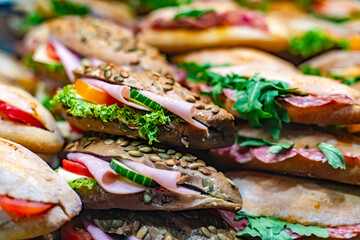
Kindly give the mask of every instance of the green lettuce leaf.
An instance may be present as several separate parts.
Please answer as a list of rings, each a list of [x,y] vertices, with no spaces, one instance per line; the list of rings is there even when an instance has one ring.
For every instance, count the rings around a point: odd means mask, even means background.
[[[90,117],[99,118],[104,122],[108,122],[116,119],[130,127],[137,128],[140,136],[149,140],[149,144],[152,144],[154,141],[157,142],[158,132],[159,131],[158,126],[171,122],[171,118],[177,119],[177,116],[171,115],[166,116],[162,109],[160,110],[152,112],[145,112],[125,105],[121,108],[115,104],[108,106],[96,104],[77,98],[76,97],[76,91],[73,85],[68,85],[63,88],[63,90],[57,92],[57,93],[50,102],[53,107],[60,103],[64,106],[70,109],[70,114],[76,117],[80,117],[85,118]]]
[[[326,158],[328,163],[334,168],[336,169],[338,168],[342,169],[346,169],[344,158],[344,157],[340,151],[334,146],[330,144],[322,142],[319,142],[317,145],[318,148],[322,151]]]
[[[326,238],[330,236],[326,229],[321,227],[315,226],[306,226],[298,224],[292,224],[276,218],[268,217],[256,217],[247,215],[242,212],[238,212],[235,217],[235,220],[239,220],[245,218],[248,220],[248,224],[244,230],[237,233],[236,236],[241,237],[248,237],[246,236],[255,237],[259,237],[266,240],[292,240],[291,236],[284,229],[289,229],[293,232],[302,236],[307,236],[314,235],[321,238]]]
[[[350,48],[349,43],[344,39],[337,40],[333,39],[329,36],[327,34],[324,30],[316,28],[317,29],[312,29],[308,31],[302,35],[297,37],[291,37],[289,45],[289,50],[292,54],[299,55],[305,58],[309,57],[329,49],[336,48],[340,48],[346,50]]]
[[[91,178],[80,178],[67,183],[70,185],[69,186],[73,189],[88,188],[90,190],[94,188],[97,183],[97,181],[95,179]]]

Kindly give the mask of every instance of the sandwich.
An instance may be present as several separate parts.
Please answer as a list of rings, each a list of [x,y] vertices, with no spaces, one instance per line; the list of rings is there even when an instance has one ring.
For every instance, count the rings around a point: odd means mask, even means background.
[[[188,65],[196,67],[207,68],[214,67],[235,66],[239,65],[253,67],[251,66],[256,66],[260,67],[264,70],[269,70],[295,73],[299,72],[293,64],[271,54],[256,49],[241,47],[230,47],[228,48],[217,48],[200,50],[194,51],[187,53],[175,55],[172,59],[173,62],[179,64],[180,68],[186,68]]]
[[[134,36],[132,30],[114,23],[104,20],[86,17],[69,16],[53,20],[48,23],[49,31],[50,35],[47,42],[39,44],[31,56],[29,60],[37,73],[43,76],[51,77],[63,83],[75,82],[74,76],[71,72],[76,68],[83,66],[93,65],[97,66],[103,63],[111,63],[125,67],[128,70],[137,71],[150,70],[167,75],[172,75],[172,71],[165,57],[156,49],[146,44]]]
[[[119,208],[133,210],[154,210],[173,211],[210,208],[214,209],[225,209],[231,211],[238,211],[241,207],[241,197],[235,185],[221,173],[192,154],[172,149],[163,145],[150,146],[144,141],[121,137],[115,138],[105,137],[88,137],[70,144],[63,150],[66,154],[61,167],[57,171],[79,195],[86,209],[106,209]]]
[[[360,80],[360,51],[350,51],[334,50],[311,59],[303,63],[300,68],[305,74],[323,76],[335,79],[360,91],[360,84],[358,83]]]
[[[0,139],[0,239],[4,240],[25,239],[39,236],[54,231],[79,213],[81,209],[81,202],[79,198],[60,176],[57,175],[45,162],[32,152],[22,146],[4,139]]]
[[[146,240],[153,239],[164,239],[168,240],[173,239],[185,240],[190,239],[212,239],[231,240],[235,239],[235,231],[229,227],[227,223],[215,212],[203,210],[178,212],[144,211],[111,210],[113,211],[85,211],[77,218],[63,226],[62,231],[62,240],[75,239],[101,239],[142,239]]]
[[[15,87],[4,85],[0,85],[0,137],[13,141],[22,145],[34,152],[45,154],[52,154],[60,151],[64,142],[62,135],[53,117],[48,110],[40,104],[37,100],[24,90]]]
[[[239,123],[236,128],[237,143],[230,147],[210,150],[213,161],[217,164],[228,168],[242,170],[255,170],[282,173],[292,175],[297,175],[306,177],[330,180],[348,184],[360,185],[360,174],[358,170],[360,166],[360,137],[342,131],[298,124],[285,124],[278,140],[274,141],[267,129],[255,129],[244,123]]]
[[[208,47],[214,47],[242,45],[255,47],[271,51],[281,51],[287,48],[287,35],[286,28],[279,22],[273,18],[264,16],[262,13],[242,8],[235,3],[230,1],[197,1],[192,4],[178,7],[171,7],[159,9],[148,14],[141,25],[141,29],[140,38],[146,42],[157,47],[161,50],[168,53],[180,52]]]
[[[155,72],[147,71],[140,73],[127,72],[124,68],[108,64],[95,67],[82,67],[74,71],[77,80],[74,85],[69,85],[55,95],[51,103],[55,105],[60,103],[66,119],[75,127],[84,131],[92,131],[147,139],[151,143],[159,141],[168,145],[197,149],[210,149],[214,147],[228,146],[232,144],[234,140],[233,116],[209,101],[202,101],[199,96],[182,87],[171,77],[164,77]]]
[[[244,204],[241,212],[236,213],[221,211],[221,214],[231,227],[238,231],[236,237],[258,237],[262,239],[294,239],[310,237],[312,239],[357,239],[360,233],[359,226],[360,221],[358,213],[359,208],[360,192],[358,187],[320,181],[262,173],[250,172],[232,172],[227,174],[237,185],[243,197]]]
[[[256,128],[260,128],[267,124],[272,135],[275,140],[279,137],[283,123],[295,123],[323,125],[333,124],[336,125],[356,124],[360,122],[360,109],[359,100],[360,95],[358,91],[350,87],[328,78],[276,71],[264,71],[258,67],[251,67],[239,66],[205,69],[188,69],[190,73],[188,78],[193,91],[205,94],[211,97],[213,101],[226,109],[236,117],[247,120],[252,127]]]

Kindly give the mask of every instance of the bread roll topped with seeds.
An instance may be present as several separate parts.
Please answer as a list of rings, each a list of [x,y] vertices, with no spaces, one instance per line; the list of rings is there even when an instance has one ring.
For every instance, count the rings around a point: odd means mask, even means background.
[[[175,239],[181,240],[196,239],[202,240],[209,239],[235,240],[235,231],[230,228],[226,222],[213,212],[204,210],[177,212],[145,211],[131,211],[117,210],[115,211],[84,211],[80,217],[74,220],[63,227],[63,235],[75,230],[84,234],[88,234],[94,238],[95,236],[102,237],[101,239],[108,239],[110,236],[117,239],[124,236],[128,239],[142,239],[146,240],[153,239],[164,239],[168,240]],[[96,229],[98,231],[92,231]]]
[[[191,92],[179,84],[171,77],[164,77],[155,72],[146,71],[141,73],[130,72],[121,67],[108,64],[95,67],[83,67],[75,70],[74,73],[77,79],[74,85],[69,85],[55,95],[53,99],[54,104],[61,103],[67,119],[71,124],[84,131],[94,131],[145,139],[149,140],[149,144],[159,141],[165,144],[196,149],[208,149],[231,145],[234,140],[233,131],[234,133],[233,116],[225,110],[220,108],[209,101],[203,101],[198,95]]]
[[[171,149],[162,145],[148,146],[147,142],[122,137],[114,138],[89,137],[70,144],[64,149],[67,155],[63,163],[63,168],[58,169],[58,173],[69,183],[80,196],[86,209],[104,209],[121,208],[135,210],[156,210],[173,211],[210,208],[237,211],[241,209],[241,197],[235,185],[221,173],[193,155]],[[85,170],[80,173],[69,165],[79,165]]]

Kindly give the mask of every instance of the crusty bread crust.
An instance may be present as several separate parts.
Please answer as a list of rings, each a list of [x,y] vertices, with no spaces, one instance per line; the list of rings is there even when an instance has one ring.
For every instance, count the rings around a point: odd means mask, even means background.
[[[360,209],[360,190],[356,187],[351,186],[319,181],[288,177],[262,173],[248,172],[233,172],[227,174],[238,186],[243,198],[243,211],[250,215],[259,216],[269,216],[285,220],[285,221],[307,225],[313,225],[333,227],[360,224],[360,217],[358,213]]]
[[[268,31],[265,31],[245,26],[237,26],[215,27],[203,30],[183,29],[153,29],[148,25],[155,19],[159,18],[170,19],[174,17],[180,8],[170,7],[154,11],[148,15],[144,21],[140,38],[146,42],[157,47],[161,50],[168,53],[181,52],[201,48],[223,46],[231,46],[242,45],[255,47],[271,51],[281,51],[286,49],[288,43],[287,38],[288,33],[285,27],[276,19],[269,17],[265,17],[268,27]],[[239,9],[239,6],[231,2],[200,2],[193,4],[196,9],[207,9],[211,8],[221,13],[230,10]]]
[[[293,64],[271,54],[255,49],[251,48],[239,47],[230,47],[228,48],[219,48],[199,50],[188,53],[177,55],[172,58],[175,63],[190,62],[194,62],[198,64],[203,64],[210,63],[213,65],[220,65],[227,64],[232,66],[241,65],[251,65],[255,64],[269,70],[277,70],[293,72],[298,72],[297,68]]]
[[[48,233],[57,229],[64,223],[79,213],[81,209],[81,203],[79,198],[63,179],[59,176],[41,159],[36,155],[27,149],[17,144],[0,138],[0,183],[0,195],[6,195],[11,197],[33,201],[38,201],[48,203],[53,203],[54,207],[45,214],[33,217],[19,218],[18,220],[8,222],[0,226],[0,239],[21,239],[33,237]]]
[[[60,151],[64,142],[62,135],[52,115],[33,97],[28,93],[21,89],[5,85],[0,85],[0,100],[15,106],[28,113],[29,113],[42,123],[45,129],[15,123],[10,121],[0,120],[0,137],[16,142],[26,147],[35,152],[50,154]]]

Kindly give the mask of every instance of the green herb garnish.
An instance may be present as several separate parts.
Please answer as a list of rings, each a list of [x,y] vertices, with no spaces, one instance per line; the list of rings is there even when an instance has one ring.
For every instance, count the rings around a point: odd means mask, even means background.
[[[199,18],[205,14],[211,12],[215,12],[215,10],[213,9],[206,9],[202,10],[192,10],[178,13],[174,16],[174,20],[179,20],[180,18],[187,17],[194,18],[198,19]]]
[[[322,151],[326,158],[328,163],[334,168],[336,169],[338,168],[342,169],[346,169],[344,158],[344,157],[340,151],[334,146],[330,144],[322,142],[319,142],[317,145],[318,148]]]
[[[262,0],[258,1],[244,0],[236,0],[234,1],[240,5],[241,6],[250,9],[258,10],[263,12],[267,12],[272,1],[273,0]]]
[[[52,106],[54,106],[60,103],[64,106],[70,109],[70,113],[72,116],[85,118],[90,117],[99,118],[104,122],[108,122],[116,119],[125,124],[133,128],[137,128],[140,136],[149,140],[149,144],[159,141],[157,139],[159,130],[158,126],[171,122],[172,118],[176,119],[178,117],[174,115],[165,115],[164,111],[160,110],[151,112],[145,112],[125,105],[125,106],[121,108],[116,104],[108,106],[96,104],[77,98],[76,97],[76,91],[73,85],[66,86],[54,96],[51,102]]]
[[[291,236],[284,229],[288,229],[297,234],[301,236],[309,236],[314,235],[321,238],[329,238],[329,233],[325,228],[317,226],[306,226],[299,224],[295,224],[289,223],[279,219],[270,217],[258,217],[250,216],[242,212],[238,212],[235,217],[235,220],[239,220],[245,218],[248,220],[248,224],[244,230],[237,232],[236,236],[240,237],[244,237],[248,236],[253,237],[260,237],[261,239],[272,240],[292,240]]]
[[[323,74],[320,69],[316,68],[312,68],[308,65],[306,65],[300,68],[300,69],[303,73],[307,75],[322,76],[334,79],[336,80],[340,80],[343,84],[348,85],[352,85],[360,81],[360,76],[356,77],[345,77],[336,75],[331,73],[327,74]]]
[[[90,190],[94,188],[97,183],[97,181],[95,179],[91,178],[81,178],[68,182],[68,185],[73,189],[88,188]]]
[[[328,36],[324,30],[320,29],[313,29],[308,31],[302,35],[298,37],[294,37],[290,39],[289,47],[289,51],[293,54],[300,55],[305,58],[333,48],[339,48],[347,50],[351,47],[350,46],[347,40],[343,39],[336,40]]]
[[[140,0],[136,1],[129,1],[129,5],[130,3],[132,7],[136,9],[140,9],[144,11],[149,11],[161,8],[168,7],[178,6],[182,5],[186,5],[192,3],[192,0]]]
[[[269,126],[270,132],[273,138],[277,140],[279,137],[282,127],[282,122],[288,123],[290,122],[290,118],[286,111],[275,98],[288,96],[290,92],[296,89],[289,89],[289,84],[281,81],[273,80],[267,80],[264,78],[255,75],[250,78],[234,74],[225,76],[209,71],[208,70],[208,65],[202,66],[198,66],[194,63],[184,63],[179,66],[189,72],[189,80],[195,82],[203,83],[212,87],[212,91],[202,93],[210,96],[217,105],[222,106],[222,104],[218,97],[222,94],[223,89],[230,89],[237,90],[233,97],[236,100],[232,108],[237,111],[241,117],[249,121],[249,124],[254,128],[260,128],[264,125]]]
[[[252,138],[247,138],[242,141],[241,140],[240,146],[243,147],[255,147],[266,146],[270,146],[270,147],[268,151],[270,153],[276,154],[284,150],[286,150],[292,148],[294,145],[294,143],[277,143],[271,142],[265,139],[261,140]]]

